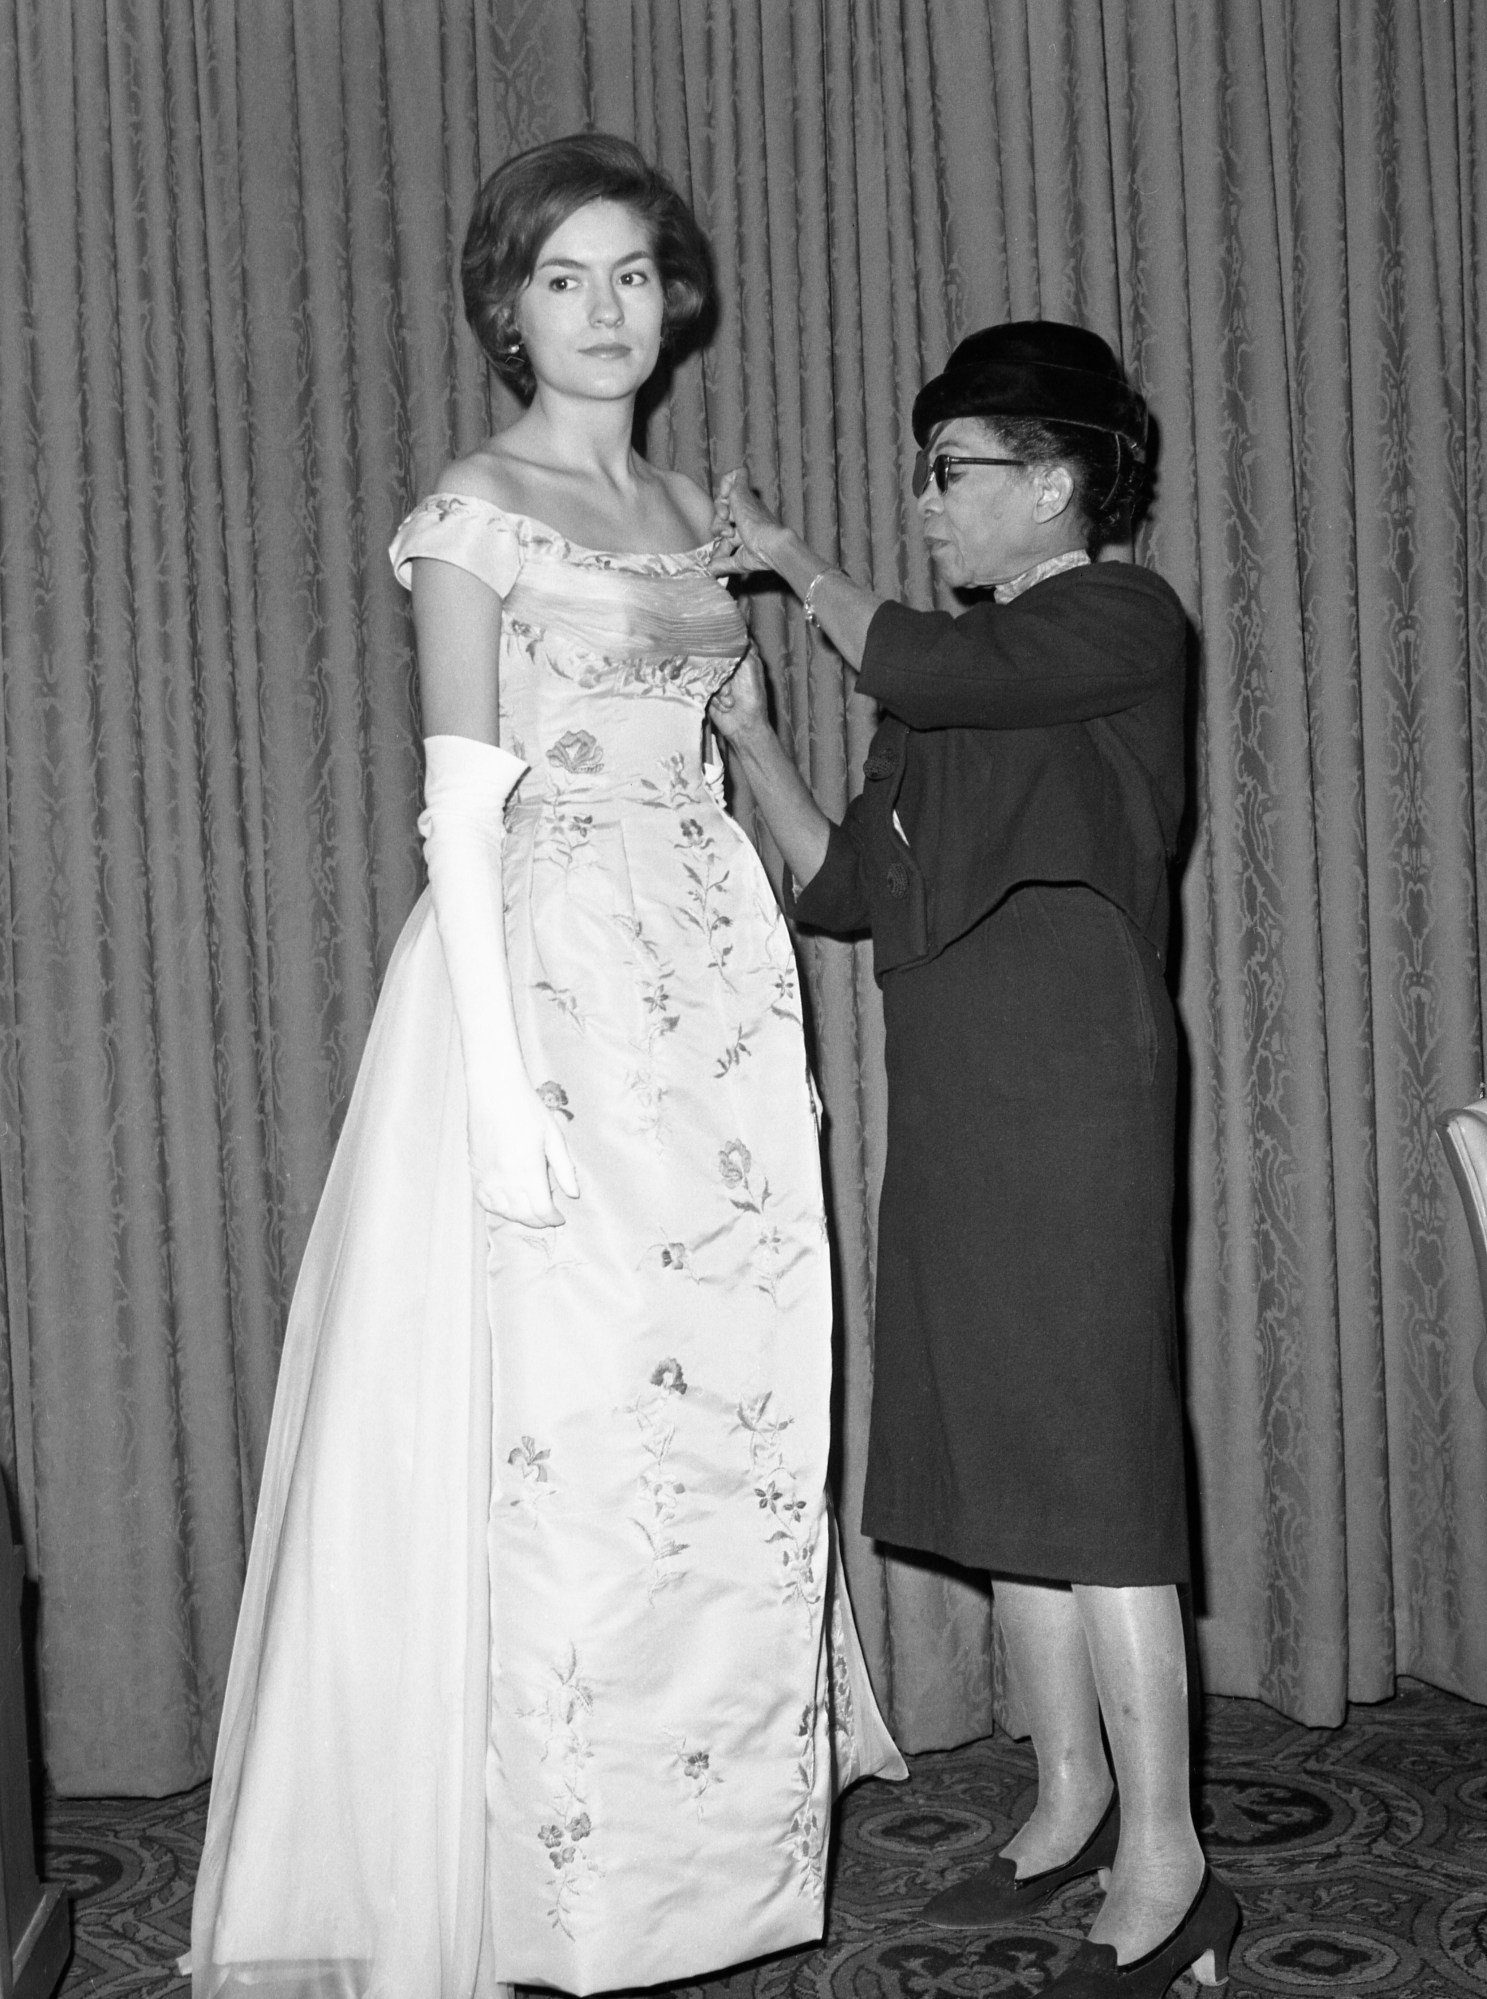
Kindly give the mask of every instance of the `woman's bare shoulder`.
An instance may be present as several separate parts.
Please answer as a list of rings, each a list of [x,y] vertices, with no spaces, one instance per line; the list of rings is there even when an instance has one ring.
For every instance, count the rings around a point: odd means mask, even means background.
[[[711,536],[714,505],[712,498],[701,485],[684,473],[664,467],[656,467],[657,472],[665,485],[672,502],[695,534],[699,545]]]
[[[440,471],[433,490],[483,501],[505,511],[521,511],[524,498],[518,471],[513,461],[499,450],[493,441],[448,462]]]

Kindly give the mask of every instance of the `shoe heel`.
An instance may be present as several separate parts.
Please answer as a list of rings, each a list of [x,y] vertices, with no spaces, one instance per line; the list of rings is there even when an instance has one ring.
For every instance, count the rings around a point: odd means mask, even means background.
[[[1203,1954],[1189,1967],[1200,1986],[1217,1991],[1228,1983],[1228,1947],[1212,1947]]]
[[[1214,1942],[1189,1967],[1201,1988],[1216,1992],[1228,1983],[1231,1948],[1241,1923],[1241,1913],[1232,1893],[1223,1882],[1209,1875],[1209,1893],[1219,1903],[1219,1930],[1209,1929]]]

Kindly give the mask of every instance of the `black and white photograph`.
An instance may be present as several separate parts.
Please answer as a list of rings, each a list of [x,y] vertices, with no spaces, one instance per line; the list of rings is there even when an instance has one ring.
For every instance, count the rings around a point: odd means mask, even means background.
[[[1487,0],[0,0],[0,1999],[1304,1999],[1468,1999],[1487,1990]]]

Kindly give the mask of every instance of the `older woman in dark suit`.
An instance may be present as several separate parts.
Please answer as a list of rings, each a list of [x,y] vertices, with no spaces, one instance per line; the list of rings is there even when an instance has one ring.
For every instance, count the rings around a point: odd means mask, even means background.
[[[990,328],[965,339],[915,401],[916,495],[930,556],[946,582],[975,596],[962,616],[916,612],[856,585],[768,513],[738,473],[725,482],[718,523],[736,568],[779,572],[882,710],[860,793],[840,826],[821,813],[771,729],[758,669],[743,669],[712,709],[787,860],[801,922],[840,933],[871,930],[885,1013],[890,1125],[879,1234],[875,1380],[863,1528],[873,1536],[989,1571],[1039,1761],[1036,1809],[988,1870],[937,1895],[924,1912],[931,1922],[964,1927],[1020,1919],[1072,1878],[1109,1866],[1108,1893],[1086,1944],[1052,1988],[1069,1999],[1160,1994],[1190,1964],[1203,1982],[1222,1981],[1238,1913],[1230,1892],[1206,1868],[1190,1816],[1185,1648],[1177,1592],[1189,1568],[1171,1253],[1177,1031],[1164,979],[1170,857],[1182,805],[1185,614],[1171,589],[1147,568],[1089,558],[1128,519],[1144,465],[1145,411],[1103,340],[1080,328],[1035,320]]]

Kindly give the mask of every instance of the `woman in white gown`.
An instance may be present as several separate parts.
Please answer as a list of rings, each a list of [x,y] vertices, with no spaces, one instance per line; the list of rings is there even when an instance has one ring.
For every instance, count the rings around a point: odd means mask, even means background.
[[[761,867],[701,763],[703,709],[748,646],[739,612],[710,570],[711,502],[690,480],[649,467],[631,448],[635,395],[706,299],[706,250],[675,191],[625,142],[590,134],[518,156],[486,183],[466,242],[466,308],[493,362],[530,405],[511,428],[448,470],[399,531],[392,560],[412,592],[428,761],[423,832],[430,884],[398,942],[295,1292],[219,1744],[193,1927],[194,1999],[468,1999],[514,1980],[581,1992],[685,1977],[820,1936],[830,1798],[857,1775],[904,1772],[875,1708],[835,1562],[826,1489],[831,1303],[817,1141],[792,952]]]

